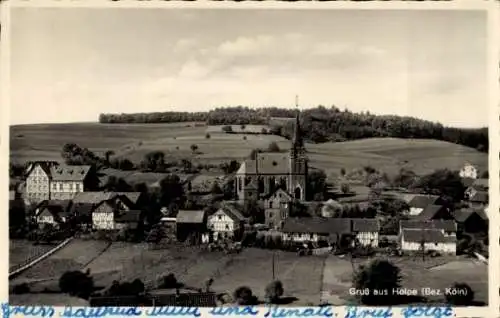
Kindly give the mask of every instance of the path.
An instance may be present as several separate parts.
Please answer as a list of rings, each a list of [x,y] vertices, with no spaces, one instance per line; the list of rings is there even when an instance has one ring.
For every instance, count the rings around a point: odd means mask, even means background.
[[[342,281],[342,277],[353,272],[350,262],[333,255],[329,255],[325,260],[323,272],[323,279],[320,299],[321,303],[327,303],[331,305],[345,305],[345,300],[341,299],[339,295],[347,295],[347,290],[351,287],[351,283]]]

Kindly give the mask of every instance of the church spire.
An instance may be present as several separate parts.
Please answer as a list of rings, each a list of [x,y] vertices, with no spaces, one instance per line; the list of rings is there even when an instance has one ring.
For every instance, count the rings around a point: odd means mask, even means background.
[[[292,147],[294,150],[298,150],[304,147],[304,146],[300,125],[300,121],[299,117],[300,113],[298,106],[298,96],[296,96],[296,115],[294,133],[292,140]]]

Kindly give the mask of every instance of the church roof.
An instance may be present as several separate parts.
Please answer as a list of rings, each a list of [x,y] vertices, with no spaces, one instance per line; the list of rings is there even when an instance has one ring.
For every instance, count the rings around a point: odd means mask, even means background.
[[[240,174],[289,174],[289,158],[290,158],[288,153],[281,152],[279,153],[257,153],[256,160],[250,159],[245,160],[240,167],[237,173]]]

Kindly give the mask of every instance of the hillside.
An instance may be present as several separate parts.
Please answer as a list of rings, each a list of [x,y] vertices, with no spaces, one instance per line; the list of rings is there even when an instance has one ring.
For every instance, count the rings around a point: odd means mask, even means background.
[[[282,150],[288,149],[290,142],[284,138],[272,135],[247,135],[222,133],[217,127],[191,123],[153,124],[109,124],[87,123],[84,124],[53,124],[13,126],[10,130],[10,157],[13,162],[21,163],[31,160],[61,160],[60,153],[64,143],[75,143],[101,155],[108,150],[113,150],[116,157],[128,158],[137,164],[148,152],[157,150],[164,151],[168,159],[189,159],[195,162],[199,161],[216,163],[233,159],[240,159],[248,155],[253,148],[265,148],[274,140]],[[318,144],[307,144],[311,165],[326,170],[327,174],[337,173],[342,168],[349,170],[369,165],[391,174],[404,167],[414,170],[417,174],[425,174],[439,168],[459,169],[466,162],[470,162],[483,171],[487,169],[488,155],[471,148],[443,141],[424,139],[368,138],[358,140],[339,142],[329,142]],[[198,147],[198,153],[194,154],[190,148],[195,143]],[[250,125],[245,129],[252,130]]]

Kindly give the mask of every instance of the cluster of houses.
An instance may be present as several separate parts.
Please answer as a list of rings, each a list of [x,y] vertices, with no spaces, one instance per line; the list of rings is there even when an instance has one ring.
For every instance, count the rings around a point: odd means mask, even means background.
[[[374,218],[304,217],[291,217],[295,202],[304,202],[307,188],[305,182],[308,170],[304,147],[297,116],[296,129],[289,153],[258,153],[255,158],[243,161],[235,176],[237,201],[224,201],[212,215],[203,210],[180,210],[174,215],[165,211],[160,223],[167,234],[175,236],[180,242],[192,238],[197,244],[221,240],[240,240],[249,225],[242,212],[245,201],[257,199],[264,209],[266,228],[280,234],[283,242],[303,243],[324,241],[330,244],[339,244],[345,236],[355,237],[357,242],[364,246],[378,247],[382,220]],[[35,220],[42,227],[50,224],[53,228],[72,221],[84,230],[106,230],[139,229],[144,223],[145,199],[140,192],[111,192],[95,191],[98,180],[91,166],[70,166],[49,162],[34,162],[27,170],[23,200],[35,206]],[[449,253],[456,252],[457,234],[459,230],[471,233],[488,230],[488,179],[478,178],[478,171],[471,165],[466,165],[459,173],[467,189],[463,197],[468,207],[455,211],[449,211],[439,196],[397,192],[390,194],[395,198],[406,202],[409,209],[403,212],[409,220],[401,221],[399,229],[399,245],[402,250],[413,251],[423,248]],[[11,194],[11,206],[15,206],[22,199],[19,195]]]

